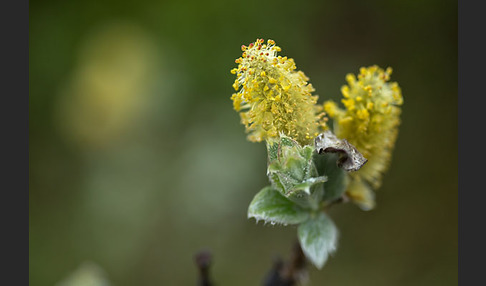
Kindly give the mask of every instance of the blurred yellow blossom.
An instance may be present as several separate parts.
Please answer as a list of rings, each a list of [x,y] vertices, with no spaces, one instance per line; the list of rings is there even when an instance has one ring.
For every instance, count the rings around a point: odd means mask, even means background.
[[[135,24],[114,22],[95,29],[93,33],[89,34],[79,51],[79,60],[72,73],[60,90],[57,123],[69,139],[85,148],[105,148],[129,134],[144,115],[149,103],[149,95],[156,82],[154,75],[157,71],[158,53],[150,34]]]
[[[387,170],[397,136],[401,110],[399,106],[403,103],[401,90],[396,82],[388,82],[393,69],[389,68],[384,70],[375,65],[367,68],[361,68],[358,76],[349,73],[346,77],[348,85],[344,85],[341,90],[343,97],[342,102],[345,108],[341,108],[333,101],[324,102],[324,109],[334,122],[333,130],[338,137],[346,139],[352,144],[368,159],[368,163],[357,172],[350,173],[351,179],[347,192],[349,197],[364,209],[372,209],[375,203],[373,191],[380,187],[383,173]]]
[[[240,113],[241,121],[245,126],[249,141],[260,142],[267,139],[279,137],[280,132],[294,139],[302,145],[309,144],[318,135],[319,131],[327,129],[326,120],[322,111],[322,106],[316,105],[319,96],[313,95],[314,89],[303,72],[294,70],[297,68],[293,59],[276,55],[282,50],[270,39],[265,45],[263,39],[257,39],[256,42],[242,47],[243,55],[235,61],[239,66],[230,71],[237,76],[233,86],[237,92],[232,95],[234,109]]]

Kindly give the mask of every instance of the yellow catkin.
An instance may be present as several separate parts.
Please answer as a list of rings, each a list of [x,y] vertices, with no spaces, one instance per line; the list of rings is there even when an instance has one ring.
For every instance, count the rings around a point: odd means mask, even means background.
[[[240,113],[241,121],[245,126],[249,141],[256,142],[278,137],[280,133],[287,135],[303,145],[310,144],[320,131],[327,129],[326,121],[322,106],[317,105],[318,96],[312,95],[314,89],[303,72],[297,71],[294,60],[290,58],[278,56],[277,52],[281,51],[280,47],[276,46],[274,40],[268,40],[265,45],[263,39],[259,39],[247,46],[242,46],[243,55],[234,62],[239,64],[237,68],[230,71],[238,77],[233,86],[236,92],[231,97],[234,109]]]
[[[389,83],[391,68],[384,70],[375,65],[368,68],[362,67],[358,76],[351,74],[346,75],[347,85],[343,86],[341,90],[344,98],[342,102],[345,108],[340,108],[334,101],[326,101],[323,106],[324,110],[334,122],[333,130],[338,137],[346,139],[352,144],[369,160],[359,171],[350,173],[351,180],[346,193],[350,198],[364,209],[371,209],[375,206],[374,197],[374,191],[380,187],[383,175],[388,168],[391,159],[391,155],[397,136],[401,110],[399,106],[403,104],[403,100],[400,88],[396,82]]]

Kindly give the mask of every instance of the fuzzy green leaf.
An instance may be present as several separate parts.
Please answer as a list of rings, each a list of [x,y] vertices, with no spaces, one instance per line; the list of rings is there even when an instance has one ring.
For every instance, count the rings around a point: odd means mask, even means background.
[[[320,213],[315,217],[310,219],[299,225],[298,230],[298,236],[301,247],[306,257],[319,269],[321,269],[327,260],[329,255],[335,251],[337,247],[338,230],[330,218],[325,213]]]
[[[278,156],[280,142],[272,140],[268,140],[266,144],[267,144],[267,148],[268,158],[269,163],[274,161],[277,160]]]
[[[307,185],[303,184],[292,190],[285,196],[293,202],[306,209],[319,210],[319,204],[321,201],[322,196],[324,191],[322,183],[314,183],[311,185]],[[323,176],[318,178],[324,178]]]
[[[327,176],[328,180],[324,184],[324,191],[323,200],[332,201],[342,196],[345,191],[347,187],[348,181],[348,174],[341,168],[337,167],[337,160],[339,159],[339,155],[330,153],[324,154],[323,155],[315,153],[314,156],[314,162],[316,166],[318,172],[320,176]]]
[[[290,224],[298,224],[309,219],[309,212],[299,206],[286,198],[276,190],[269,186],[267,186],[257,193],[250,204],[248,211],[248,218],[254,217],[257,221],[262,220],[274,224],[276,223],[285,225]]]
[[[302,160],[304,159],[300,157],[291,157],[289,156],[286,161],[284,167],[286,171],[287,169],[289,174],[295,181],[300,182],[304,180],[305,165],[306,161]]]
[[[300,146],[298,142],[291,138],[287,136],[283,135],[281,135],[280,139],[280,143],[285,146],[290,147]]]
[[[299,181],[295,180],[290,173],[291,172],[283,171],[278,171],[274,172],[269,172],[268,176],[269,176],[270,181],[272,184],[273,188],[279,190],[282,195],[287,196],[290,191],[291,193],[291,191],[295,185],[299,184]]]

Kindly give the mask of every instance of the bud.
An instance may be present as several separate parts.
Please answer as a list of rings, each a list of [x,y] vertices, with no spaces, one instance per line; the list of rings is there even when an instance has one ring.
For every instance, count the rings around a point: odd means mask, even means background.
[[[313,160],[314,147],[307,145],[303,147],[291,138],[282,134],[279,140],[275,139],[267,140],[267,147],[269,158],[267,173],[273,187],[290,200],[295,202],[303,207],[308,208],[317,209],[323,194],[323,183],[328,180],[326,176],[319,176]]]

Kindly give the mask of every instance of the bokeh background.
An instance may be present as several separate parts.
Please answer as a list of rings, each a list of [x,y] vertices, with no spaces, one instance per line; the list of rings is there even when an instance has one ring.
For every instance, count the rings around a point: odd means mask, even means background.
[[[314,1],[195,1],[30,0],[30,59],[29,82],[30,157],[29,226],[30,285],[195,285],[198,276],[193,257],[199,250],[209,249],[214,257],[210,275],[218,285],[260,285],[276,254],[287,259],[297,231],[291,227],[264,226],[246,218],[247,207],[255,193],[267,184],[265,145],[248,142],[230,99],[234,77],[230,72],[241,53],[240,46],[258,38],[273,39],[309,78],[322,102],[327,99],[338,100],[346,74],[374,64],[393,67],[392,81],[400,83],[404,98],[402,122],[391,166],[377,195],[377,209],[365,213],[352,204],[339,205],[330,212],[340,231],[339,249],[320,272],[310,266],[310,285],[457,285],[458,220],[457,91],[457,1],[318,0]]]

